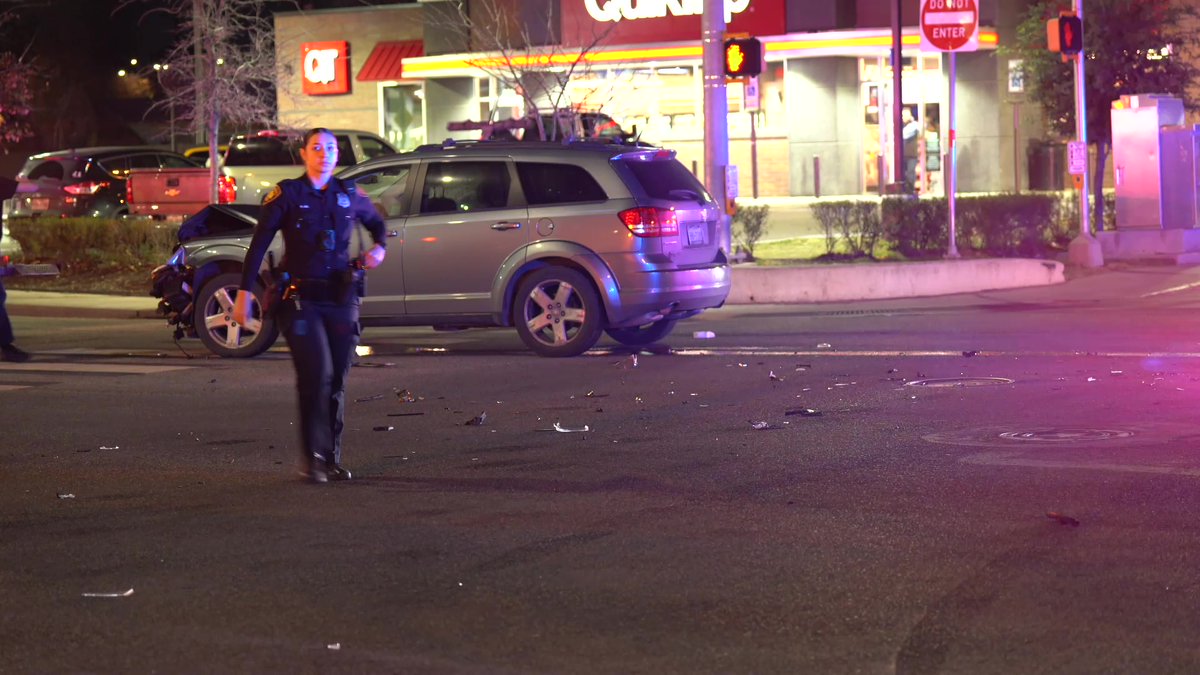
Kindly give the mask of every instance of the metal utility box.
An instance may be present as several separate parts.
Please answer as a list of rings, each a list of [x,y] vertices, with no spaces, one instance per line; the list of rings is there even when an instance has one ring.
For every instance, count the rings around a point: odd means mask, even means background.
[[[1112,124],[1114,174],[1116,189],[1116,229],[1184,229],[1197,227],[1196,199],[1197,185],[1196,161],[1200,157],[1199,128],[1184,126],[1184,109],[1181,99],[1164,95],[1145,94],[1123,96],[1112,104],[1111,116]]]

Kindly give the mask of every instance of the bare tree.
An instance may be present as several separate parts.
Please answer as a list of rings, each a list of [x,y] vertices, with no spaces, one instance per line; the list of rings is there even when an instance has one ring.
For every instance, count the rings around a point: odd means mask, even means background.
[[[0,52],[0,147],[8,147],[32,135],[33,130],[30,118],[33,106],[34,83],[38,73],[28,56],[28,45],[19,53],[8,51]],[[15,16],[12,9],[0,10],[0,32]],[[7,39],[5,44],[13,44]]]
[[[616,24],[612,24],[603,30],[593,32],[579,48],[567,49],[558,44],[561,32],[556,12],[556,3],[546,3],[545,25],[533,25],[522,22],[514,0],[449,0],[439,12],[426,19],[433,27],[450,35],[455,42],[477,55],[467,60],[469,64],[521,95],[528,125],[534,125],[541,139],[562,134],[575,136],[579,129],[574,107],[585,102],[572,100],[568,83],[590,71],[592,66],[588,56],[606,41]],[[546,130],[541,112],[544,108],[551,110],[556,129]],[[429,4],[427,8],[434,9],[439,4]]]
[[[173,108],[178,119],[195,130],[198,138],[208,138],[211,172],[210,200],[216,203],[220,168],[218,159],[219,131],[222,123],[250,126],[274,126],[277,114],[276,83],[288,74],[280,71],[286,67],[276,63],[272,17],[265,0],[167,0],[148,12],[167,12],[179,22],[178,39],[166,57],[172,75],[162,79],[163,97],[154,104],[153,109]]]

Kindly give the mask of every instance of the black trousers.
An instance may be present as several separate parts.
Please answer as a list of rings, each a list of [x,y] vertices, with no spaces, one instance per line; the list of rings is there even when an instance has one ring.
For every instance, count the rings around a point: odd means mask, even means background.
[[[276,319],[290,349],[296,374],[303,456],[302,470],[313,460],[340,464],[346,381],[360,336],[359,312],[360,300],[355,298],[348,303],[316,302],[287,300],[280,304]]]
[[[0,282],[0,346],[6,346],[11,345],[14,341],[14,333],[5,306],[7,294],[1,279]]]

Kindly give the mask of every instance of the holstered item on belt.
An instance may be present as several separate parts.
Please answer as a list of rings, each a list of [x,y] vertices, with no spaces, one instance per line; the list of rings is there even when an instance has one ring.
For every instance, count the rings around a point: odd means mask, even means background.
[[[356,296],[358,285],[355,279],[357,270],[345,270],[328,279],[314,278],[295,279],[293,283],[295,295],[303,300],[315,302],[324,302],[340,304],[348,304]]]
[[[270,281],[264,291],[264,296],[261,303],[264,315],[269,315],[277,310],[285,296],[285,292],[291,283],[290,275],[286,272],[273,273]]]

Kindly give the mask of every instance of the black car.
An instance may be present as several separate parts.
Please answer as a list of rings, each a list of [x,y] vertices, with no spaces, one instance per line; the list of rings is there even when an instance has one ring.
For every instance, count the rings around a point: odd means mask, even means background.
[[[126,199],[126,179],[131,169],[200,167],[197,163],[178,153],[163,149],[143,146],[110,146],[72,149],[34,155],[29,158],[17,176],[18,184],[17,194],[9,203],[7,214],[11,217],[120,217],[128,214]]]

